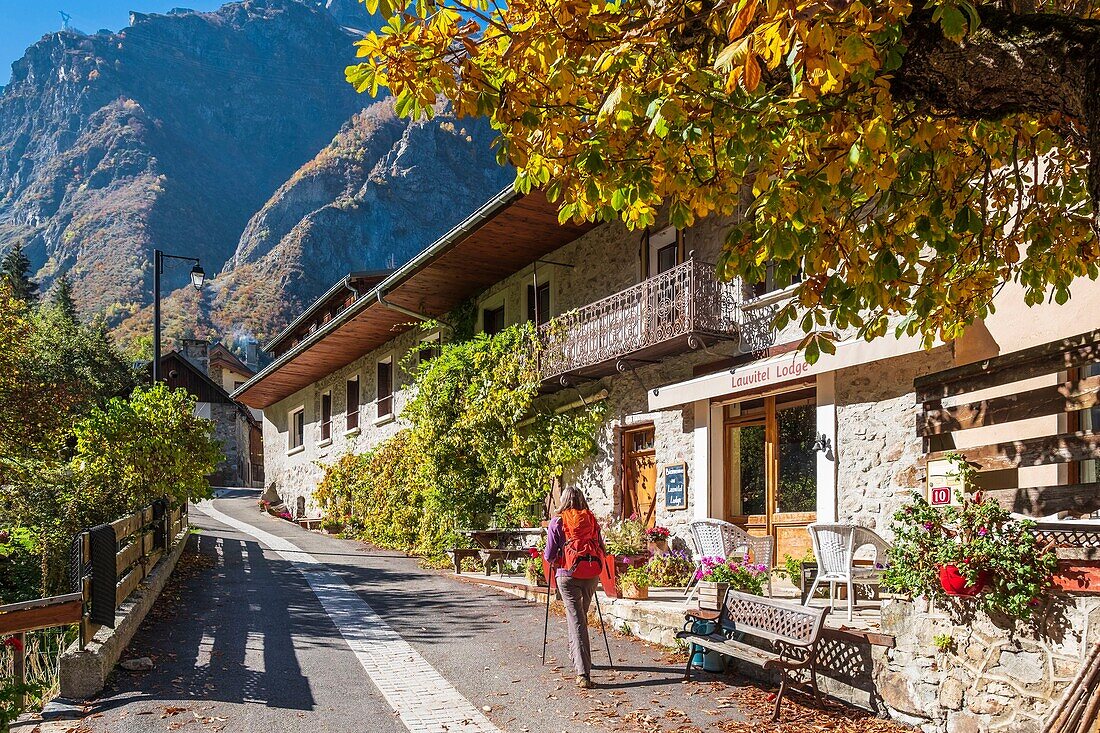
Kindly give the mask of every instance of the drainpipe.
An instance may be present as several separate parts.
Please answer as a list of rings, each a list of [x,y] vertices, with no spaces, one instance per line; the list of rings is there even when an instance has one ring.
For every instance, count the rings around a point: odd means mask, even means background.
[[[393,303],[386,300],[381,289],[376,291],[376,297],[379,304],[387,308],[422,321],[435,321],[446,327],[454,332],[454,326],[438,318],[434,318]]]

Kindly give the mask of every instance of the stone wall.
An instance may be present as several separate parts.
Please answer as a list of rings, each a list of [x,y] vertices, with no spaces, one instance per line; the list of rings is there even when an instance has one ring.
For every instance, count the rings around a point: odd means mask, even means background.
[[[402,361],[424,334],[420,329],[413,329],[307,387],[265,409],[263,426],[265,453],[265,480],[288,506],[295,507],[300,496],[306,499],[306,516],[319,516],[320,508],[313,497],[313,492],[323,477],[325,465],[333,463],[345,454],[367,451],[398,432],[403,424],[396,417],[378,418],[375,400],[377,394],[376,365],[379,359],[393,357],[394,415],[399,415],[407,399],[406,391],[401,388],[411,380]],[[359,427],[350,431],[346,430],[347,379],[357,375],[359,379],[360,406]],[[289,450],[289,413],[301,406],[305,411],[305,439],[302,448]],[[321,394],[332,390],[332,420],[331,439],[321,441]]]
[[[1054,595],[1036,626],[998,622],[981,613],[957,623],[948,612],[929,610],[924,600],[886,602],[883,613],[883,632],[896,636],[896,648],[887,650],[875,678],[879,692],[892,715],[929,733],[977,733],[981,731],[1040,732],[1043,720],[1081,666],[1086,648],[1100,641],[1100,596]],[[938,634],[951,637],[950,649],[941,653],[933,641]]]
[[[913,383],[916,376],[953,366],[951,347],[941,347],[928,352],[921,352],[840,370],[835,377],[837,424],[837,455],[838,519],[869,527],[889,538],[890,517],[906,501],[913,490],[919,488],[919,464],[923,457],[921,440],[916,433],[916,407]]]
[[[210,419],[214,422],[215,430],[214,437],[221,445],[221,449],[225,456],[224,460],[220,462],[210,480],[213,485],[228,486],[245,486],[239,467],[241,459],[248,460],[248,435],[246,427],[242,437],[240,422],[244,420],[237,405],[229,403],[210,403]]]

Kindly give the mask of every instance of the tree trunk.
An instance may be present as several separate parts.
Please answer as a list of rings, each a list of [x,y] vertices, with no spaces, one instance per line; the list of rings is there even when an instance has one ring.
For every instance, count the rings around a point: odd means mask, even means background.
[[[1042,113],[1061,112],[1078,125],[1089,151],[1089,191],[1094,202],[1100,201],[1100,22],[1053,14],[1018,14],[990,6],[980,6],[981,27],[959,44],[944,38],[928,11],[916,11],[910,18],[906,34],[907,52],[893,82],[894,95],[964,119],[995,119],[1018,112]]]

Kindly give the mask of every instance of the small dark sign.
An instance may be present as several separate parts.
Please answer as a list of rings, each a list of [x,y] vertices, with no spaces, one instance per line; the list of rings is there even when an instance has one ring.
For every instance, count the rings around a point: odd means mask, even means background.
[[[686,484],[686,463],[666,464],[664,471],[665,505],[667,509],[685,509],[687,505]]]

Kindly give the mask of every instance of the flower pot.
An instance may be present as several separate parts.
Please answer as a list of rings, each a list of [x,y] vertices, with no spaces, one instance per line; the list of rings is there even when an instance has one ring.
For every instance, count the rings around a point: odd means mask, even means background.
[[[614,557],[616,569],[616,573],[620,574],[629,568],[642,566],[649,561],[650,555],[619,555]]]
[[[526,572],[525,574],[528,582],[531,586],[545,587],[547,584],[546,580],[541,573]]]
[[[648,599],[649,595],[649,590],[648,586],[640,586],[630,583],[621,585],[620,590],[622,597],[627,599],[642,600]]]
[[[650,541],[647,543],[650,554],[656,556],[663,556],[668,555],[670,551],[668,541],[666,540],[658,540],[654,541]]]
[[[699,581],[699,605],[700,609],[718,611],[723,607],[724,601],[729,587],[729,583],[717,583],[709,581]]]
[[[985,571],[980,572],[974,584],[969,584],[956,565],[947,564],[939,567],[939,579],[942,588],[947,595],[958,597],[973,597],[979,595],[985,588],[989,581],[989,573]]]

